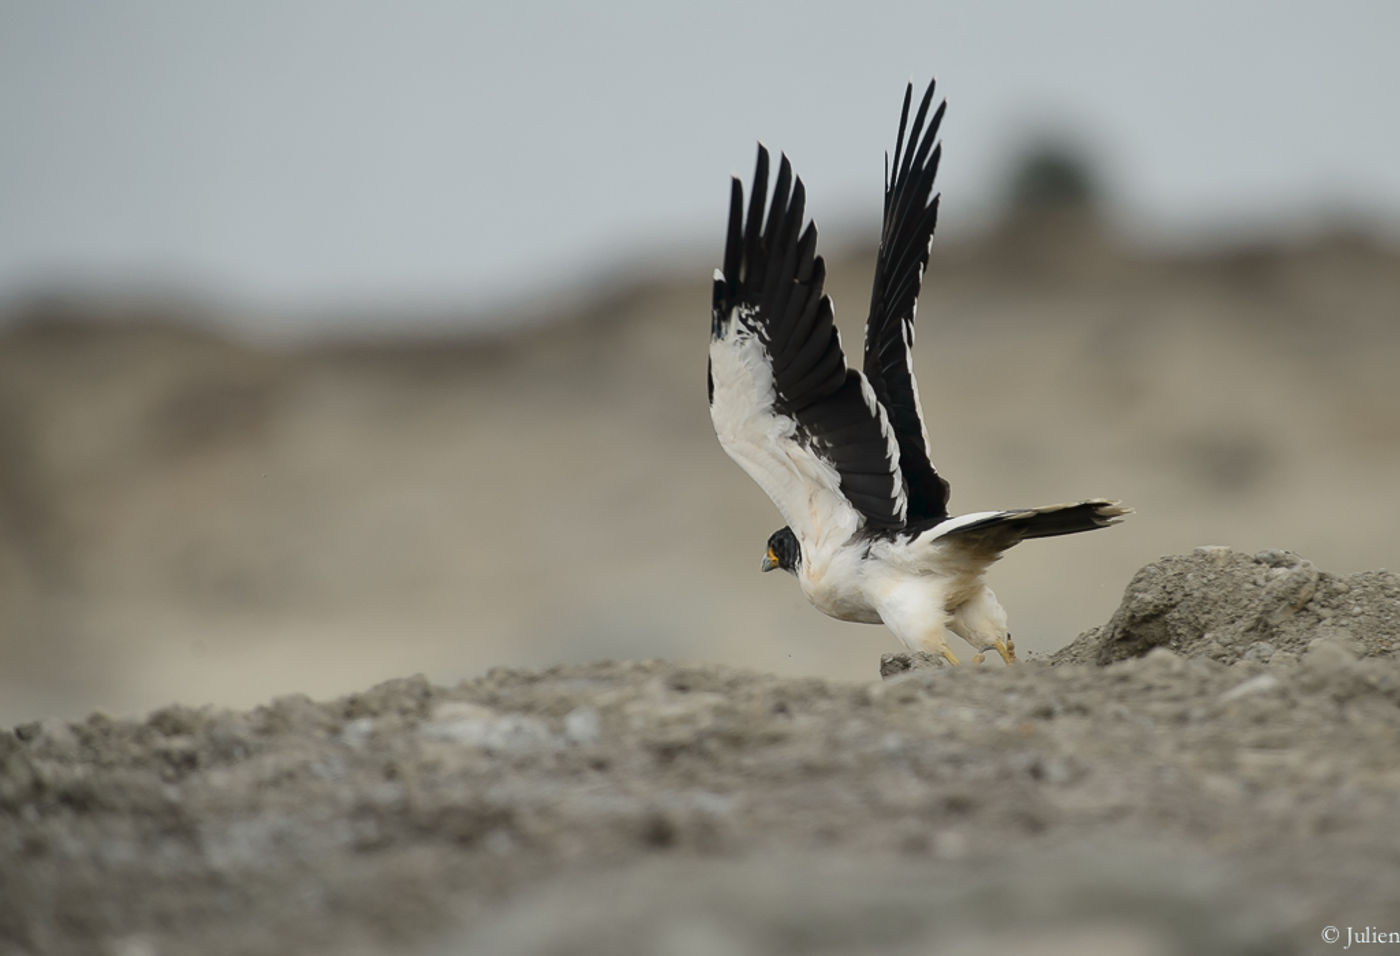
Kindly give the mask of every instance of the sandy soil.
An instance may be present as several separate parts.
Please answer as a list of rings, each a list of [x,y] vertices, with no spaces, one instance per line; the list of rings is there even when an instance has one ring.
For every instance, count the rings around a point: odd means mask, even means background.
[[[1152,563],[1135,575],[1111,620],[1054,656],[1013,666],[911,667],[885,681],[834,681],[656,661],[497,670],[449,688],[408,677],[324,703],[293,695],[247,711],[169,706],[142,720],[39,721],[0,734],[0,953],[662,953],[984,953],[1267,954],[1324,952],[1323,927],[1399,929],[1400,815],[1400,580],[1385,571],[1334,576],[1285,551],[1250,556],[1210,547]]]

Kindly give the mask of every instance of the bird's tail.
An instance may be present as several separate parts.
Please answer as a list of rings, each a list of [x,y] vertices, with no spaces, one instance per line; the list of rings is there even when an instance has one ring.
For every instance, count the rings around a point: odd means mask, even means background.
[[[1119,523],[1132,509],[1115,500],[1103,499],[1089,499],[1077,503],[1059,504],[1026,509],[1016,509],[994,513],[949,532],[947,536],[955,536],[971,542],[984,543],[998,550],[1003,550],[1025,539],[1057,536],[1089,531]]]
[[[1104,499],[1091,499],[1077,503],[1046,506],[1010,513],[1006,519],[1008,523],[1024,529],[1024,538],[1050,537],[1093,530],[1119,523],[1133,509],[1123,506],[1120,501]]]

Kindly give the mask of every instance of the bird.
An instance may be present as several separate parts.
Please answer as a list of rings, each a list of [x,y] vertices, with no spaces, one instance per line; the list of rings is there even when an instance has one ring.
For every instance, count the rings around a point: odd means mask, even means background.
[[[1004,552],[1024,540],[1085,532],[1118,523],[1133,510],[1108,497],[1037,507],[949,515],[949,484],[933,465],[913,364],[917,302],[932,246],[941,197],[932,191],[942,152],[939,131],[948,105],[945,98],[933,109],[933,79],[909,123],[914,85],[906,86],[893,155],[885,154],[883,217],[861,368],[850,368],[843,353],[813,221],[804,220],[806,192],[783,153],[769,197],[769,151],[760,141],[748,206],[740,177],[732,177],[722,266],[715,270],[707,375],[708,408],[721,447],[770,497],[786,524],[769,537],[760,568],[793,573],[809,602],[833,619],[886,626],[906,649],[957,665],[949,640],[954,635],[971,646],[975,663],[994,650],[1008,665],[1017,659],[1005,611],[984,577]]]

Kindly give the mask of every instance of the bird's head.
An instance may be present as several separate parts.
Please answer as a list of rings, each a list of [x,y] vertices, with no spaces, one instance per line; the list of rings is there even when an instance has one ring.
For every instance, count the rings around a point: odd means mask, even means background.
[[[785,526],[771,535],[768,540],[766,553],[760,569],[765,572],[780,568],[795,575],[801,563],[801,552],[797,538],[790,528]]]

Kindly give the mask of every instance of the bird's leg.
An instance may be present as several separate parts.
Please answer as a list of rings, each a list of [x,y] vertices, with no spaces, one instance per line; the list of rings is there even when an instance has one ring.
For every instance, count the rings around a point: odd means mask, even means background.
[[[950,649],[948,639],[949,632],[943,620],[928,622],[913,634],[907,635],[896,632],[901,641],[911,652],[922,653],[939,658],[954,666],[960,665],[960,660]]]
[[[1004,642],[999,641],[994,643],[994,646],[1005,662],[1009,664],[1017,661],[1014,642],[1009,632],[1006,635]]]
[[[930,654],[956,667],[960,662],[949,647],[948,639],[951,617],[945,606],[946,593],[940,580],[934,579],[917,579],[886,589],[880,596],[878,610],[882,620],[910,652]]]
[[[915,643],[905,642],[911,649],[932,655],[941,658],[951,665],[956,666],[960,665],[960,661],[951,650],[948,643],[948,630],[941,622],[924,630]],[[974,662],[980,663],[975,657]]]
[[[938,659],[950,665],[959,666],[961,662],[951,649],[948,640],[948,630],[941,624],[936,623],[932,626],[924,627],[912,633],[894,632],[908,651],[915,654],[924,654]]]
[[[978,594],[957,609],[948,625],[951,630],[974,647],[980,658],[985,651],[995,650],[1006,664],[1017,662],[1014,644],[1007,629],[1006,615],[991,589],[984,586]]]
[[[968,642],[979,648],[973,659],[975,663],[982,663],[985,659],[985,651],[990,650],[996,651],[1003,661],[1008,664],[1018,662],[1015,652],[1015,646],[1008,633],[1004,640],[1000,638],[993,638],[988,646],[983,646],[981,641],[971,638],[967,638]]]
[[[949,664],[955,666],[961,665],[959,659],[953,654],[945,639],[935,643],[931,641],[923,644],[920,648],[920,652],[941,658]]]

